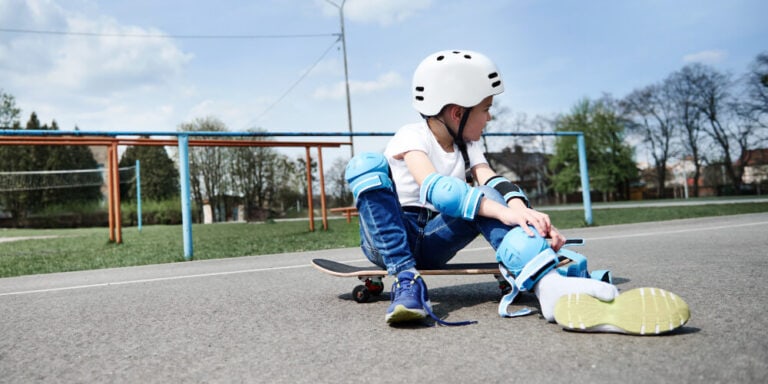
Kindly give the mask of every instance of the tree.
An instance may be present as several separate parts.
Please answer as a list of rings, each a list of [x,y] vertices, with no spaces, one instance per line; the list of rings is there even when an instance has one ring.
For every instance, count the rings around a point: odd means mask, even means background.
[[[746,96],[744,114],[756,124],[761,127],[768,128],[768,52],[764,52],[757,55],[744,79],[746,91]],[[764,140],[765,136],[760,138]]]
[[[99,166],[87,146],[33,145],[0,146],[0,170],[12,172],[77,170],[94,170]],[[22,186],[21,190],[4,192],[0,196],[0,202],[13,217],[15,225],[19,225],[26,218],[28,213],[38,212],[52,205],[65,205],[73,203],[90,202],[98,201],[101,197],[101,178],[97,177],[96,181],[92,179],[79,181],[73,178],[67,181],[69,184],[59,185],[55,188],[40,188],[33,185]],[[36,113],[32,112],[24,130],[60,130],[55,120],[50,125],[41,125]],[[15,129],[20,129],[18,122],[13,122]],[[12,105],[4,109],[15,109]],[[76,184],[81,181],[81,185]]]
[[[221,198],[228,185],[228,176],[226,159],[227,157],[223,147],[193,147],[189,149],[189,168],[191,189],[199,211],[199,217],[203,217],[203,205],[206,199],[215,212],[220,208]],[[227,132],[226,124],[214,117],[196,118],[192,123],[182,123],[177,129],[181,132]],[[215,214],[213,220],[217,221],[224,218]]]
[[[260,146],[243,147],[231,148],[230,152],[231,158],[230,163],[232,186],[232,191],[242,196],[244,200],[244,206],[250,220],[255,213],[261,219],[264,215],[260,213],[263,209],[271,207],[278,190],[283,174],[279,171],[280,156],[273,148]],[[265,139],[257,137],[248,137],[242,140],[260,141],[264,143]]]
[[[303,201],[308,201],[308,196],[309,192],[307,182],[307,163],[305,157],[298,157],[294,162],[289,165],[292,168],[294,176],[293,180],[291,180],[294,185],[295,190],[299,190]],[[318,165],[317,161],[311,158],[310,165],[310,174],[309,180],[312,184],[312,188],[313,192],[318,190],[316,187],[317,179],[315,176]]]
[[[4,93],[0,88],[0,129],[19,129],[18,121],[21,111],[16,105],[15,99],[12,95]]]
[[[137,159],[140,163],[140,173],[142,199],[160,201],[179,196],[179,174],[173,161],[164,148],[160,146],[131,146],[126,149],[119,163],[120,168],[135,166]],[[120,187],[121,199],[125,201],[132,201],[136,199],[136,188],[135,179],[129,183],[121,183]]]
[[[330,169],[325,174],[326,190],[337,206],[348,206],[353,204],[353,197],[345,177],[345,172],[348,159],[344,158],[337,158],[333,163]]]
[[[745,124],[740,120],[737,111],[739,102],[732,93],[734,85],[730,75],[722,73],[711,67],[699,64],[694,64],[693,73],[694,71],[693,85],[696,96],[696,107],[704,119],[704,131],[713,141],[720,150],[722,156],[720,161],[734,193],[740,193],[744,166],[749,161],[748,157],[754,144],[756,125],[752,124]],[[739,162],[732,161],[735,154]]]
[[[685,157],[689,159],[693,165],[694,171],[692,178],[692,193],[694,197],[698,197],[700,193],[699,186],[699,181],[702,177],[702,169],[705,158],[702,148],[702,115],[697,105],[698,96],[696,90],[697,66],[687,66],[673,73],[665,81],[670,91],[670,102],[675,113],[678,124],[681,128],[681,142]]]
[[[76,145],[69,145],[67,146],[52,146],[48,147],[48,155],[43,169],[48,170],[96,170],[99,166],[88,146]],[[53,205],[65,205],[73,203],[79,203],[98,202],[102,197],[101,187],[103,183],[103,179],[99,173],[99,176],[89,177],[84,185],[73,185],[69,188],[57,189],[44,189],[41,201],[43,207]],[[58,126],[53,121],[52,130],[58,130]]]
[[[541,157],[536,166],[537,182],[536,192],[539,197],[540,203],[543,203],[545,197],[549,196],[549,181],[552,177],[552,173],[548,166],[549,158]],[[529,126],[531,132],[546,133],[555,132],[555,120],[541,115],[536,115]],[[535,150],[542,154],[551,154],[550,146],[555,142],[553,136],[536,136],[533,141]]]
[[[645,144],[649,146],[649,152],[653,159],[656,178],[656,197],[663,197],[664,189],[667,176],[667,167],[670,157],[675,155],[673,145],[677,135],[677,121],[670,98],[671,88],[670,83],[666,81],[660,84],[648,86],[634,91],[624,98],[621,104],[631,122],[630,129],[638,133]]]
[[[11,95],[0,91],[0,123],[3,129],[21,129],[19,119],[20,109],[16,107],[15,98]],[[23,167],[22,163],[25,157],[26,147],[2,145],[0,148],[0,171],[8,172],[21,171]],[[22,202],[18,192],[9,192],[0,192],[0,209],[4,210],[10,213],[14,221],[14,225],[18,225],[18,221],[24,210]]]
[[[556,131],[561,132],[569,131],[583,132],[586,144],[587,160],[591,185],[594,189],[602,192],[604,201],[613,200],[617,193],[621,193],[627,188],[630,181],[636,178],[638,173],[632,157],[632,149],[624,143],[624,133],[625,125],[616,111],[615,103],[607,96],[596,102],[585,99],[576,104],[569,115],[561,116],[556,123]],[[576,137],[561,137],[556,140],[555,154],[550,162],[550,168],[553,172],[552,180],[555,191],[562,193],[570,193],[578,190],[580,183]]]

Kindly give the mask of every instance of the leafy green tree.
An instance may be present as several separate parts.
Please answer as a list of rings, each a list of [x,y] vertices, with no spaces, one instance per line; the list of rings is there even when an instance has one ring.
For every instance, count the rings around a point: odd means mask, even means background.
[[[0,91],[0,126],[4,129],[21,129],[19,118],[21,110],[16,107],[15,98],[11,95]],[[2,145],[0,148],[0,171],[5,172],[21,171],[23,167],[23,160],[26,156],[24,146],[14,146]],[[21,214],[24,210],[23,205],[18,192],[7,190],[0,193],[0,211],[6,211],[10,213],[14,221],[14,225],[18,224],[18,220]]]
[[[44,189],[41,201],[44,205],[64,205],[76,203],[98,202],[102,197],[101,187],[104,181],[99,173],[95,173],[73,178],[72,183],[67,188],[57,189]],[[96,170],[99,166],[88,146],[76,145],[67,146],[49,146],[43,169],[48,170]],[[53,120],[50,130],[58,130],[58,125]]]
[[[87,146],[75,145],[38,145],[25,147],[30,157],[26,171],[94,170],[98,168],[98,164]],[[65,205],[75,203],[97,202],[102,198],[101,187],[103,180],[99,175],[87,180],[81,178],[71,177],[66,184],[51,188],[32,189],[27,192],[27,201],[26,208],[32,212],[37,212],[48,206],[55,205]],[[59,127],[55,120],[49,125],[40,125],[37,115],[33,113],[27,125],[28,130],[58,131]]]
[[[603,193],[603,201],[614,199],[618,193],[623,193],[628,186],[629,182],[637,178],[638,171],[632,158],[632,149],[624,141],[625,124],[610,99],[605,98],[595,102],[585,99],[576,104],[569,115],[560,116],[556,122],[556,131],[560,132],[573,131],[584,132],[591,188]],[[580,185],[577,143],[576,137],[558,137],[555,147],[555,153],[550,162],[550,168],[553,172],[552,180],[554,191],[565,194],[576,192]]]
[[[119,163],[120,168],[135,166],[137,159],[140,163],[140,175],[142,199],[160,201],[179,196],[179,174],[173,161],[164,148],[160,146],[130,146],[123,154]],[[122,179],[120,187],[121,201],[134,201],[136,197],[136,178],[131,181],[123,184]]]
[[[13,217],[15,225],[19,225],[29,213],[40,211],[46,207],[53,205],[65,205],[74,203],[98,201],[101,197],[101,179],[99,175],[86,181],[71,174],[60,184],[56,184],[55,188],[36,185],[20,185],[15,189],[0,193],[0,203]],[[11,172],[49,171],[95,169],[99,166],[87,146],[33,145],[0,146],[0,171]],[[58,130],[59,128],[54,119],[50,125],[41,125],[36,113],[32,112],[25,126],[24,130]],[[16,109],[12,104],[4,104],[6,111]],[[53,175],[37,175],[37,179],[56,177]],[[21,129],[19,122],[13,122],[15,129]],[[14,114],[5,112],[7,117]]]

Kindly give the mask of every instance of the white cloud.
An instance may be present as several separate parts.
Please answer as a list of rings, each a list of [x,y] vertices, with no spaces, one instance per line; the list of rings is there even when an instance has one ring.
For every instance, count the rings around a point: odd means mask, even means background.
[[[185,65],[192,59],[192,55],[182,52],[171,39],[157,38],[121,37],[113,35],[162,35],[162,31],[122,25],[108,17],[87,15],[64,11],[54,3],[47,1],[28,0],[24,2],[14,2],[14,10],[22,24],[14,22],[10,25],[41,31],[57,31],[65,34],[43,34],[33,33],[11,34],[0,43],[0,50],[4,58],[0,62],[0,80],[4,83],[26,88],[38,87],[61,93],[94,91],[102,96],[150,87],[164,87],[180,76]],[[7,14],[2,13],[0,20],[8,20]],[[107,36],[91,36],[99,33]]]
[[[83,129],[145,130],[167,129],[178,124],[173,103],[195,92],[195,87],[186,80],[184,71],[194,56],[182,51],[173,39],[121,36],[117,35],[163,35],[160,30],[122,24],[112,17],[101,15],[91,9],[79,10],[63,9],[59,2],[48,0],[10,0],[9,8],[0,7],[0,25],[23,30],[38,31],[42,33],[4,33],[0,41],[0,81],[5,91],[15,96],[22,111],[22,121],[32,111],[37,112],[42,121],[57,120],[61,129],[71,129],[76,125]]]
[[[377,23],[383,26],[386,26],[404,21],[417,13],[430,7],[433,1],[431,0],[347,0],[344,6],[344,15],[347,20],[355,22],[368,23]],[[318,1],[318,3],[325,4],[323,8],[326,15],[338,15],[338,8],[333,7],[325,1]],[[340,5],[342,0],[334,0],[333,2]]]
[[[713,64],[721,62],[726,58],[728,52],[721,50],[704,50],[706,51],[695,52],[697,53],[688,54],[683,57],[683,61],[686,63],[694,63]]]
[[[382,75],[377,79],[372,81],[350,81],[349,85],[351,94],[360,95],[369,94],[396,87],[402,84],[403,80],[402,76],[395,72],[389,72]],[[346,97],[345,82],[338,82],[332,86],[319,88],[313,93],[313,97],[320,100],[335,99],[340,99]]]

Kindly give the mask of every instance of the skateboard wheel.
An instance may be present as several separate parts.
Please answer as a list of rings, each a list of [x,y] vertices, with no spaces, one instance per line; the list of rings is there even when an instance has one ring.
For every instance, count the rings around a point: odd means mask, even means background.
[[[376,281],[373,280],[369,278],[365,280],[365,286],[368,290],[369,295],[377,296],[381,295],[384,289],[384,287],[380,280]]]
[[[355,301],[359,303],[364,303],[369,301],[370,297],[370,293],[367,287],[363,285],[357,285],[353,290],[352,294]]]
[[[509,294],[511,291],[512,293],[512,286],[507,282],[505,281],[501,282],[500,280],[499,284],[499,288],[501,292],[502,296]]]

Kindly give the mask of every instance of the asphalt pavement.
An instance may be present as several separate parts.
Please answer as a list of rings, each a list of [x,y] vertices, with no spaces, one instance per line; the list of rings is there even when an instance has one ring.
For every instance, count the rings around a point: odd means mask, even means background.
[[[377,381],[430,383],[565,382],[602,383],[768,383],[768,213],[565,230],[566,236],[586,238],[586,245],[576,250],[588,256],[591,269],[611,269],[620,290],[646,286],[660,287],[679,294],[691,307],[690,323],[671,335],[648,337],[567,332],[535,315],[507,320],[497,316],[498,287],[492,276],[427,276],[435,312],[447,320],[475,320],[479,323],[463,327],[422,326],[390,327],[383,322],[389,296],[364,304],[355,303],[350,294],[357,280],[325,275],[310,266],[309,260],[319,257],[365,265],[361,252],[355,248],[42,275],[0,279],[0,383],[238,383],[337,383]],[[461,262],[493,261],[493,252],[481,238],[456,257]],[[536,306],[535,297],[527,293],[511,307]]]

